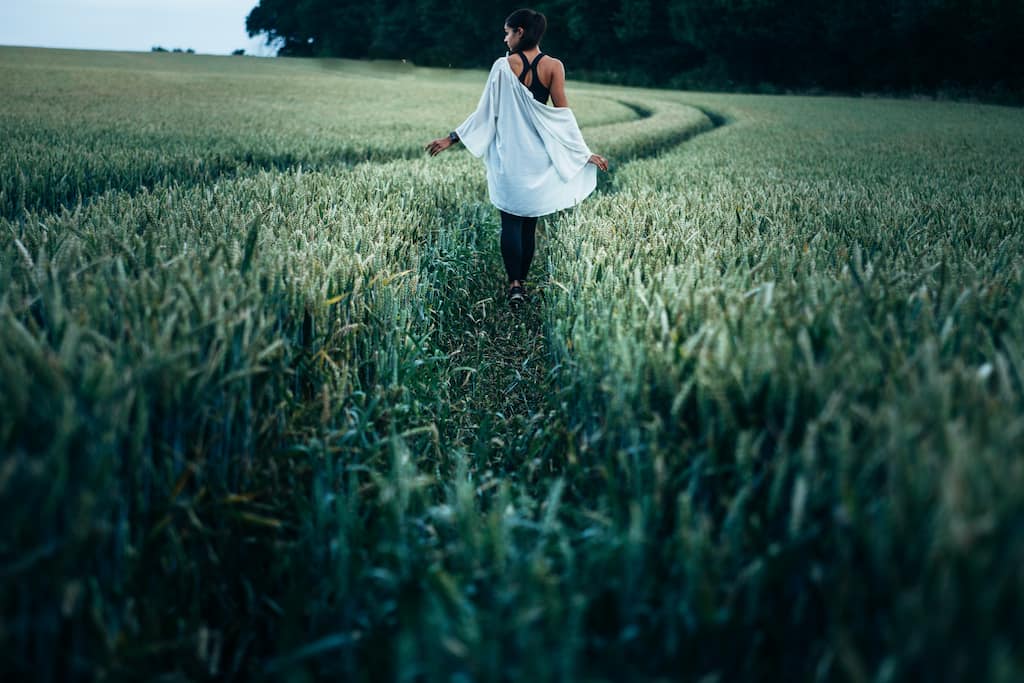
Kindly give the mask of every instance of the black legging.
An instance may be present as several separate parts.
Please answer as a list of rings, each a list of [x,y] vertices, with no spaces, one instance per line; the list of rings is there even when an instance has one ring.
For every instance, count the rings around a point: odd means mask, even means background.
[[[525,281],[535,250],[535,233],[538,218],[534,217],[522,217],[500,211],[502,227],[500,241],[502,255],[510,283],[517,280],[521,282]]]

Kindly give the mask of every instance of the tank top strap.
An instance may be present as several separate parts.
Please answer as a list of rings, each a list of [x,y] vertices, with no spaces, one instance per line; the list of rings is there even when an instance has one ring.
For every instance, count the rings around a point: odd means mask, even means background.
[[[546,95],[548,90],[541,81],[537,66],[545,54],[540,52],[534,59],[530,67],[533,72],[533,77],[530,88],[534,92],[537,99],[546,99]]]
[[[530,69],[530,62],[522,51],[517,51],[516,54],[518,54],[521,59],[523,63],[523,68],[521,72],[518,77],[518,79],[521,83],[525,84],[525,79]]]
[[[523,63],[523,68],[518,77],[519,82],[526,86],[526,77],[531,70],[533,73],[533,78],[531,82],[527,87],[533,95],[535,99],[543,103],[547,102],[550,96],[550,90],[541,82],[537,65],[546,53],[539,53],[531,63],[522,51],[516,51]]]
[[[523,63],[523,68],[518,78],[520,82],[525,84],[525,79],[529,71],[533,70],[534,76],[534,82],[539,82],[539,73],[537,70],[537,65],[542,58],[547,55],[542,52],[537,55],[531,63],[522,51],[517,51],[516,54],[518,54]]]

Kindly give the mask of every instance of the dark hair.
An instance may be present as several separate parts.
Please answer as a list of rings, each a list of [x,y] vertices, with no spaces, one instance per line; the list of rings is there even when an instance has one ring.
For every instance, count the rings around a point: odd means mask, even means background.
[[[519,45],[520,49],[525,50],[532,49],[538,45],[546,29],[547,24],[546,17],[542,14],[530,9],[520,9],[511,13],[505,21],[505,25],[513,29],[524,29],[523,37]]]

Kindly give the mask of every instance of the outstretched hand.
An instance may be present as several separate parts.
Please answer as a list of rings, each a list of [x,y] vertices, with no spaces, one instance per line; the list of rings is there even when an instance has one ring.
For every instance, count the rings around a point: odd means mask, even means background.
[[[602,171],[607,172],[609,167],[607,159],[601,156],[596,154],[592,154],[587,162],[593,164]]]
[[[425,146],[425,150],[428,151],[431,156],[435,156],[449,147],[454,143],[447,137],[439,138],[432,141]]]

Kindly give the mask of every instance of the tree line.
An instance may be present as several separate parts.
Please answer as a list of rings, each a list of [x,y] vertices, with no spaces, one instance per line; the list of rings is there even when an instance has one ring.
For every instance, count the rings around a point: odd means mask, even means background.
[[[539,0],[530,6],[548,16],[548,30],[542,42],[543,49],[564,59],[571,77],[643,86],[725,89],[821,89],[843,91],[979,90],[1020,94],[1024,87],[1024,2],[1020,0],[619,0]],[[279,55],[390,59],[405,59],[424,66],[487,67],[503,52],[502,21],[516,6],[481,0],[259,0],[246,19],[247,32],[280,45]]]

